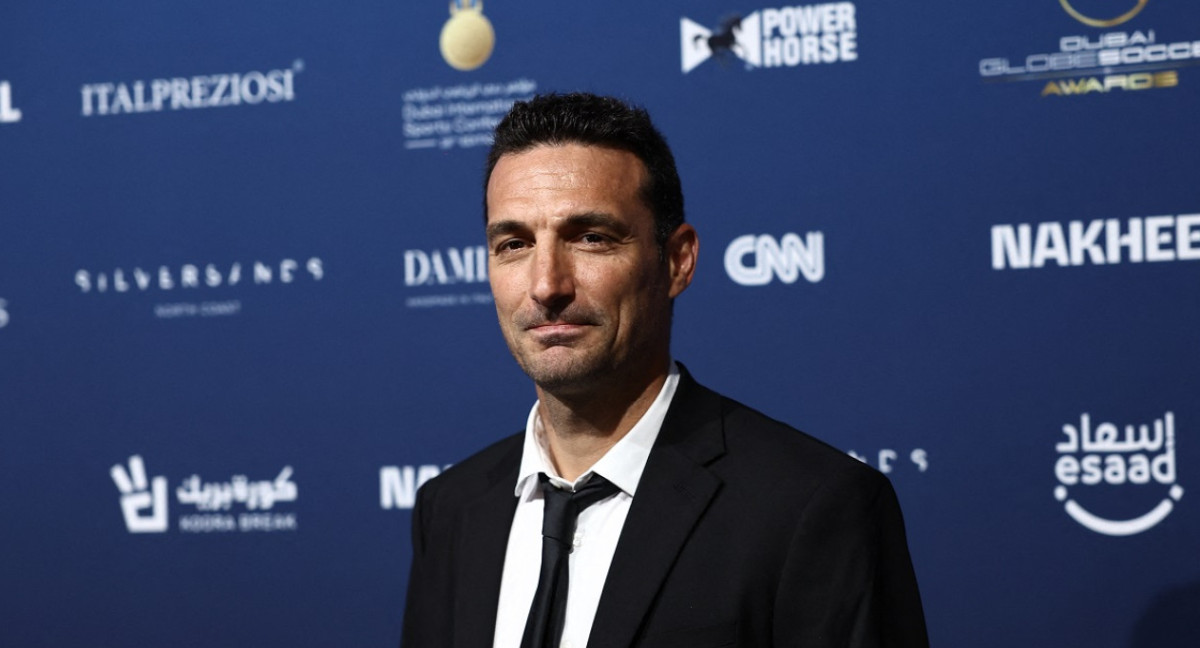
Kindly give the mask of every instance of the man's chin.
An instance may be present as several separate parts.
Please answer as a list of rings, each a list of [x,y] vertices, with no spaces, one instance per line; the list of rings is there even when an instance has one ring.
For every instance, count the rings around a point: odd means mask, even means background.
[[[545,358],[540,358],[536,361],[522,363],[522,368],[538,387],[550,393],[576,393],[595,388],[604,372],[594,363],[575,358],[570,359],[560,358],[552,362]]]

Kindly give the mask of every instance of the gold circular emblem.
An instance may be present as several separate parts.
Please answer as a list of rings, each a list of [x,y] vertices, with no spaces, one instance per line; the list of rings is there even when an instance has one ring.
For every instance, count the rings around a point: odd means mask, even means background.
[[[1064,10],[1074,18],[1084,24],[1094,27],[1110,27],[1122,24],[1130,20],[1138,14],[1147,4],[1148,0],[1137,0],[1136,5],[1131,9],[1123,14],[1111,19],[1101,19],[1093,18],[1083,15],[1071,6],[1069,0],[1059,0]]]
[[[454,68],[464,71],[474,70],[484,64],[491,55],[495,41],[494,31],[490,22],[482,13],[483,3],[470,0],[450,0],[450,18],[445,24],[440,35],[440,50],[446,62]]]

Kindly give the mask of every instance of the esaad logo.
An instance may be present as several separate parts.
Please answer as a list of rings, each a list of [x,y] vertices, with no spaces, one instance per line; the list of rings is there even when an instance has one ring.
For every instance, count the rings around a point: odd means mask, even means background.
[[[0,123],[13,123],[18,122],[22,119],[22,114],[21,110],[13,107],[12,103],[11,86],[8,81],[0,81]]]
[[[1067,440],[1056,444],[1055,449],[1060,455],[1055,464],[1054,472],[1059,484],[1054,491],[1055,498],[1064,504],[1065,512],[1074,520],[1091,531],[1110,536],[1127,536],[1144,532],[1154,527],[1169,515],[1185,490],[1176,483],[1175,426],[1174,414],[1169,411],[1150,425],[1126,425],[1123,438],[1117,425],[1106,422],[1093,426],[1089,413],[1081,414],[1079,425],[1066,424],[1061,428]],[[1104,486],[1115,487],[1135,486],[1167,487],[1164,496],[1148,511],[1136,517],[1114,520],[1095,512],[1097,496]]]
[[[1091,13],[1087,6],[1094,3],[1087,0],[1074,0],[1074,4],[1068,0],[1059,0],[1062,7],[1068,14],[1080,22],[1088,26],[1101,28],[1114,26],[1122,24],[1134,18],[1146,5],[1149,0],[1135,0],[1134,6],[1130,9],[1113,18],[1098,18],[1082,13],[1080,8]]]
[[[761,65],[761,23],[758,11],[744,17],[735,15],[724,19],[715,32],[687,18],[681,18],[681,52],[682,72],[687,73],[708,59],[715,56],[719,59],[726,59],[731,55],[743,60],[749,68]]]

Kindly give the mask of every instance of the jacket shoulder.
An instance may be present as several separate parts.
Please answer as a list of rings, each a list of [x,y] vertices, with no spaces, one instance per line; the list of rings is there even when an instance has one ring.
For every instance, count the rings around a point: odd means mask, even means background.
[[[831,444],[730,398],[721,396],[726,439],[731,451],[750,454],[767,469],[780,464],[791,466],[793,470],[801,466],[808,470],[833,473],[848,473],[862,479],[870,480],[884,477],[878,471]]]
[[[729,497],[748,506],[756,506],[765,492],[782,494],[781,498],[772,498],[770,506],[782,516],[823,527],[852,529],[854,533],[872,533],[885,518],[899,517],[898,503],[894,489],[888,477],[874,468],[826,442],[723,396],[724,413],[723,420],[727,453],[710,466],[723,480]]]
[[[709,466],[724,478],[765,487],[793,488],[801,492],[814,492],[819,490],[856,491],[864,495],[890,489],[890,483],[882,473],[828,443],[731,398],[725,396],[689,380],[685,398],[688,414],[681,413],[681,422],[694,429],[709,429],[700,435],[717,433],[723,446],[719,458]]]
[[[521,432],[502,439],[454,464],[424,484],[419,491],[422,499],[452,502],[475,498],[498,480],[510,475],[514,485],[525,433]]]

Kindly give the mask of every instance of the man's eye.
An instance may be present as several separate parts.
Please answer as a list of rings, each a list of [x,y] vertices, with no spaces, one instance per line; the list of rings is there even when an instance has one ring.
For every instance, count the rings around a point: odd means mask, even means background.
[[[581,236],[581,241],[588,244],[599,244],[603,243],[607,241],[606,237],[602,235],[594,233],[588,233]]]
[[[510,239],[500,243],[497,247],[497,251],[502,253],[521,249],[525,247],[525,242],[517,239]]]

